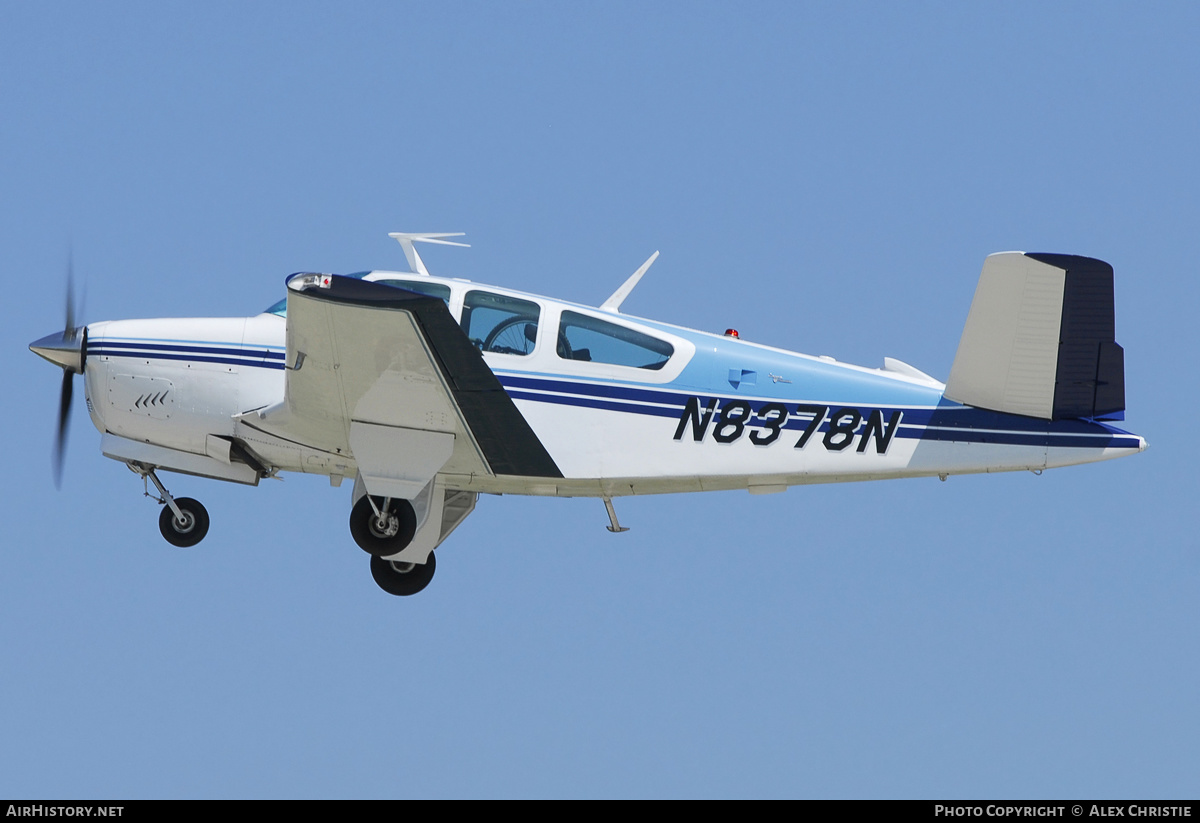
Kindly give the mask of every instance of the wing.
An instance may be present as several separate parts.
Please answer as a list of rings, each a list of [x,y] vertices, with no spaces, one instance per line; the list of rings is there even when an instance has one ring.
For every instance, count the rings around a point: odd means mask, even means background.
[[[561,472],[441,299],[375,283],[342,276],[301,274],[288,280],[286,355],[287,372],[284,401],[258,413],[259,424],[269,431],[327,452],[352,455],[370,493],[411,499],[440,471],[467,474],[510,475],[561,478]]]

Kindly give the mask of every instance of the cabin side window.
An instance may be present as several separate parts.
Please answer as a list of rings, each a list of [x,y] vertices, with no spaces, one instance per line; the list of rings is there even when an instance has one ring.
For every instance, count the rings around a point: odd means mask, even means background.
[[[601,363],[651,370],[660,370],[674,353],[674,347],[670,343],[620,325],[570,311],[562,311],[556,350],[561,359]]]
[[[531,354],[536,344],[540,312],[540,307],[534,302],[488,292],[474,290],[468,292],[464,300],[462,316],[462,327],[473,344],[483,351],[521,356]]]

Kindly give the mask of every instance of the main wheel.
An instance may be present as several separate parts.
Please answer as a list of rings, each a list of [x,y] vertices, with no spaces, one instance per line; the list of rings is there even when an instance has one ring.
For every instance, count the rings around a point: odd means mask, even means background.
[[[177,518],[170,506],[164,504],[159,519],[160,532],[169,543],[178,547],[190,547],[196,545],[206,536],[210,522],[208,513],[203,505],[191,498],[176,498],[175,502],[183,514],[182,520]]]
[[[407,547],[412,540],[417,527],[415,511],[409,501],[392,497],[384,516],[383,522],[377,517],[368,497],[364,495],[353,507],[350,518],[350,529],[355,542],[365,551],[374,556],[383,557],[395,554]]]
[[[387,593],[398,596],[406,596],[415,594],[423,590],[431,581],[435,573],[436,565],[434,553],[430,553],[425,564],[420,564],[390,561],[378,556],[372,556],[370,562],[371,573],[376,583]]]

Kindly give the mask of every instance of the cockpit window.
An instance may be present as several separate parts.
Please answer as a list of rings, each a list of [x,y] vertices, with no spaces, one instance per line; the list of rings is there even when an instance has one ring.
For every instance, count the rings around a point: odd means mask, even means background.
[[[272,305],[263,312],[265,313],[274,314],[282,317],[286,317],[287,298],[285,297]]]
[[[483,351],[521,356],[530,354],[536,345],[540,308],[536,303],[502,295],[476,290],[468,292],[464,300],[462,327],[472,342]]]
[[[562,359],[611,364],[649,370],[660,370],[675,352],[670,343],[619,325],[570,311],[563,311],[561,318],[556,351]]]

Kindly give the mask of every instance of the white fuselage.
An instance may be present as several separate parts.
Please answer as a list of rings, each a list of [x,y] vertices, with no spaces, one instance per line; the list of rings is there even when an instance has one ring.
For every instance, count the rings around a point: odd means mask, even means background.
[[[1140,451],[1145,441],[1099,422],[1039,420],[973,409],[945,400],[940,383],[919,373],[868,369],[515,292],[439,278],[418,279],[450,287],[447,307],[458,320],[471,292],[514,296],[537,305],[541,317],[527,353],[484,351],[483,357],[557,466],[563,477],[442,473],[447,488],[483,492],[603,496],[741,488],[768,493],[798,484],[1045,468],[1106,459]],[[105,438],[105,454],[196,474],[252,482],[229,452],[231,442],[243,447],[268,469],[354,477],[355,455],[330,453],[300,439],[246,425],[239,416],[278,404],[284,396],[286,317],[268,313],[252,317],[113,321],[89,325],[85,369],[89,414]],[[600,363],[595,351],[566,357],[564,312],[661,341],[673,354],[653,369],[616,362]],[[418,281],[413,275],[374,273],[367,278]]]

